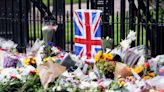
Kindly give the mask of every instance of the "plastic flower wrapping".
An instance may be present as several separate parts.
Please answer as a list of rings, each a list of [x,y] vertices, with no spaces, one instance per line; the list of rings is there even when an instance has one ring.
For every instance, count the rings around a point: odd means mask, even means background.
[[[16,46],[14,42],[11,42],[4,39],[0,39],[4,41],[10,47],[0,45],[1,49],[0,50],[0,92],[9,92],[13,91],[18,92],[18,91],[25,92],[27,91],[32,92],[55,92],[59,91],[72,92],[164,92],[164,56],[162,55],[156,56],[158,57],[148,59],[146,56],[146,48],[143,46],[139,46],[131,48],[130,43],[136,39],[135,32],[130,31],[129,35],[121,42],[119,46],[113,49],[107,50],[109,48],[105,48],[106,50],[99,51],[94,57],[95,64],[90,64],[83,62],[85,60],[80,59],[75,55],[71,53],[66,52],[54,46],[54,43],[50,42],[46,42],[41,40],[36,40],[32,48],[27,48],[27,53],[20,53],[15,50]]]

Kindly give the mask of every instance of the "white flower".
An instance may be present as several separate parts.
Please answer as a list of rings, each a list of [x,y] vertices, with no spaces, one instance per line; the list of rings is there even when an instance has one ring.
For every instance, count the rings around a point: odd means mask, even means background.
[[[30,71],[34,71],[36,69],[32,66],[30,65],[26,67],[25,67],[22,73],[20,74],[23,75],[29,75]]]
[[[55,85],[52,89],[53,92],[55,91],[56,87]]]
[[[70,88],[65,89],[69,92],[73,92],[73,90],[74,89]]]
[[[61,86],[59,86],[55,89],[58,91],[61,91],[62,90]]]
[[[127,39],[131,39],[132,41],[136,40],[136,32],[135,32],[131,30],[130,29],[129,35],[128,33]]]
[[[130,47],[131,41],[129,40],[123,40],[124,41],[120,42],[120,44],[124,49],[125,47],[125,49]]]

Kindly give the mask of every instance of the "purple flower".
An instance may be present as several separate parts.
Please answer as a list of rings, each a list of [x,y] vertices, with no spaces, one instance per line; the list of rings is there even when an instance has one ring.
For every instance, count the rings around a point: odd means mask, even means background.
[[[4,68],[8,68],[12,67],[16,68],[17,63],[18,59],[12,58],[8,56],[4,58],[3,68],[4,66]]]

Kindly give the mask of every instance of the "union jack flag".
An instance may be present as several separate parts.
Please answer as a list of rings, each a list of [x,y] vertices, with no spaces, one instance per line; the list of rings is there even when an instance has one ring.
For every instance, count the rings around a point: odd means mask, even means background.
[[[97,10],[76,10],[74,13],[74,18],[75,34],[75,54],[81,57],[85,58],[85,59],[87,62],[91,60],[93,60],[94,55],[100,50],[102,49],[101,34],[101,27],[100,22],[101,18],[100,15],[101,11]]]

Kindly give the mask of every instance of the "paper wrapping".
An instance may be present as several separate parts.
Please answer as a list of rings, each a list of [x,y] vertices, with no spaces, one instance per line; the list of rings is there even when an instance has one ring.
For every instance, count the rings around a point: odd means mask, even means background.
[[[120,76],[124,78],[128,76],[132,75],[132,73],[126,64],[125,64],[118,62],[116,64],[115,73],[114,71],[115,78],[119,77]]]
[[[54,63],[50,61],[49,61],[44,64],[38,65],[38,67],[37,67],[39,72],[39,76],[42,84],[45,90],[46,89],[48,88],[48,84],[51,82],[52,82],[66,70],[66,68],[65,67],[60,65],[56,63]]]

